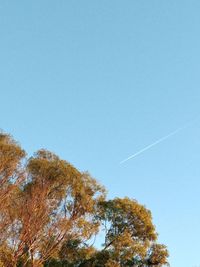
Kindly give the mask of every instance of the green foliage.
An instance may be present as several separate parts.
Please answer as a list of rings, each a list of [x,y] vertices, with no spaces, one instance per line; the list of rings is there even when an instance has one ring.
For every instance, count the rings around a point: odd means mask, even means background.
[[[157,236],[150,211],[136,201],[128,198],[116,198],[112,200],[106,200],[105,190],[88,172],[81,172],[69,163],[56,155],[46,150],[40,150],[32,157],[26,160],[24,150],[8,135],[1,133],[0,138],[0,262],[0,267],[59,267],[63,266],[70,267],[124,267],[135,266],[139,267],[154,266],[160,267],[167,264],[168,253],[166,247],[156,243]],[[97,250],[91,243],[100,232],[104,234],[105,240],[101,250]]]

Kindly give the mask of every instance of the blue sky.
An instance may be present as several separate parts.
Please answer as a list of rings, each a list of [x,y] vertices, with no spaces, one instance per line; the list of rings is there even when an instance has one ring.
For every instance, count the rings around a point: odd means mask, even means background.
[[[30,154],[42,147],[53,151],[82,170],[87,170],[109,189],[109,197],[128,196],[144,204],[152,211],[155,224],[159,233],[159,240],[168,246],[170,253],[170,262],[172,267],[192,267],[200,265],[199,253],[200,219],[199,197],[200,187],[200,119],[163,142],[121,165],[120,161],[199,116],[200,108],[200,54],[199,50],[200,44],[200,0],[181,0],[173,1],[147,0],[133,1],[105,0],[65,1],[40,0],[28,1],[0,1],[0,115],[0,127],[14,136]]]

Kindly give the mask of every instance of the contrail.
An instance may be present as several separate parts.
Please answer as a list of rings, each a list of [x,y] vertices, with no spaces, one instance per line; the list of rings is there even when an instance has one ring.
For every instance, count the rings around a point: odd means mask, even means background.
[[[180,131],[186,128],[193,122],[195,121],[193,120],[191,121],[184,126],[180,128],[179,128],[165,136],[161,138],[149,145],[140,150],[134,154],[125,159],[120,162],[120,164],[122,164],[127,161],[134,158],[139,155],[146,151],[147,150],[160,143],[176,134]]]

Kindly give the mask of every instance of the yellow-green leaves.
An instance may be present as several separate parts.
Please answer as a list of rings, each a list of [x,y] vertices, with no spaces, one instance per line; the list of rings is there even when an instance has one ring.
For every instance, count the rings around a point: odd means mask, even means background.
[[[117,198],[107,201],[105,188],[101,185],[87,172],[82,172],[78,170],[68,162],[61,159],[55,154],[43,149],[35,153],[33,157],[26,160],[24,150],[8,135],[0,133],[0,267],[29,267],[56,266],[79,267],[99,267],[162,266],[167,263],[168,252],[165,246],[156,243],[157,235],[152,220],[151,212],[135,200],[127,198]],[[102,249],[97,250],[94,245],[95,237],[99,234],[104,234],[105,240]]]

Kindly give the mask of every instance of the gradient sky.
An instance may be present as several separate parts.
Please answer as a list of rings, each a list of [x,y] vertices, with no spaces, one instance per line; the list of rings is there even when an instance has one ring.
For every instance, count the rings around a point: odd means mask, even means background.
[[[124,0],[86,0],[82,1],[62,0],[55,1],[49,0],[0,1],[0,127],[5,131],[12,134],[31,155],[39,148],[47,148],[73,164],[81,170],[87,170],[109,189],[109,197],[126,196],[137,199],[140,203],[144,204],[152,211],[154,222],[159,233],[159,241],[166,244],[170,252],[170,262],[172,267],[192,267],[200,265],[199,251],[200,219],[200,119],[168,139],[123,164],[119,162],[199,116],[200,108],[200,0]]]

